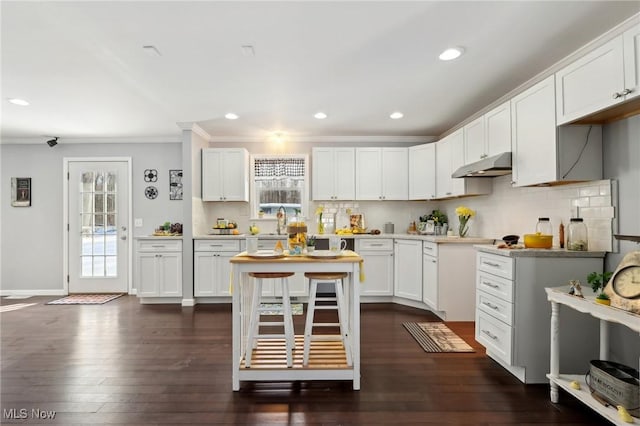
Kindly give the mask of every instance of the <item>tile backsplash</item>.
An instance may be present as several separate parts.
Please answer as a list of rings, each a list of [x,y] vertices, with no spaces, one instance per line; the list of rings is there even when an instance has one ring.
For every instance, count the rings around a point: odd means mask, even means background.
[[[355,212],[364,214],[365,224],[369,229],[375,228],[383,230],[386,222],[395,223],[395,234],[405,233],[410,222],[417,221],[419,217],[438,208],[448,215],[450,228],[457,229],[458,221],[455,212],[456,207],[463,205],[476,211],[476,216],[472,218],[469,236],[499,239],[508,234],[518,234],[522,243],[524,234],[534,233],[538,217],[550,217],[554,236],[554,246],[559,246],[558,234],[560,221],[564,223],[566,231],[571,217],[582,217],[588,229],[589,250],[617,252],[617,242],[612,237],[617,227],[617,180],[603,180],[556,186],[515,188],[511,186],[511,175],[492,178],[492,193],[488,195],[441,201],[371,201],[309,202],[309,213],[306,219],[311,223],[315,223],[314,209],[322,205],[327,213],[333,213],[338,208],[351,208]],[[241,232],[246,232],[250,223],[256,223],[263,232],[275,232],[275,220],[258,220],[250,218],[249,203],[204,203],[200,200],[194,200],[193,211],[198,220],[194,220],[194,234],[206,234],[217,217],[226,217],[237,221]]]
[[[511,186],[511,175],[493,178],[493,189],[492,194],[480,197],[464,198],[442,202],[441,207],[450,217],[456,227],[455,207],[463,205],[476,210],[476,215],[472,220],[471,234],[480,236],[500,239],[503,235],[512,234],[520,235],[522,244],[524,234],[535,232],[535,227],[539,217],[550,217],[554,234],[554,246],[559,246],[558,234],[560,221],[565,225],[565,234],[571,217],[582,217],[588,229],[589,249],[597,251],[616,251],[617,245],[613,238],[616,222],[617,182],[613,180],[603,180],[556,186],[515,188]]]

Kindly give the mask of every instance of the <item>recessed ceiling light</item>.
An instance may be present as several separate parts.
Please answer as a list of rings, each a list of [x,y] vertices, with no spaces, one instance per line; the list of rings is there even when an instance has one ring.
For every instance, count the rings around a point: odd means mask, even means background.
[[[237,114],[233,113],[227,113],[226,115],[225,113],[225,118],[229,120],[234,120],[239,118],[239,116]]]
[[[8,99],[9,102],[15,105],[22,106],[28,106],[31,104],[27,101],[22,99],[16,98],[11,98],[13,99]]]
[[[390,118],[395,120],[396,119],[404,118],[403,117],[403,113],[399,112],[392,112],[394,113],[390,114]]]
[[[439,55],[439,59],[445,61],[447,61],[455,59],[459,57],[463,54],[464,50],[462,47],[452,47],[454,48],[449,48],[444,51]]]
[[[318,112],[313,116],[317,119],[323,119],[327,118],[327,114],[323,112]]]

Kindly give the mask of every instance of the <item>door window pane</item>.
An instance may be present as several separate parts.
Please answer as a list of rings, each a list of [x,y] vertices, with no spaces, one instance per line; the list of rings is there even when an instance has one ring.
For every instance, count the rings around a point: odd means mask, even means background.
[[[81,277],[117,277],[117,210],[116,173],[90,172],[81,173],[80,191],[81,209],[80,207],[81,225],[79,237],[81,241]]]

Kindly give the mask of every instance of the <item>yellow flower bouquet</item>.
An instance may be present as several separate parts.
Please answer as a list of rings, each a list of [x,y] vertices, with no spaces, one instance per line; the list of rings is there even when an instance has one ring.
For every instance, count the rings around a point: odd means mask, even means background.
[[[322,220],[323,209],[324,210],[323,206],[319,206],[318,208],[317,206],[316,212],[315,212],[318,217],[318,224],[317,233],[320,234],[324,234],[324,224]]]
[[[473,210],[465,206],[458,206],[455,211],[457,216],[459,220],[459,224],[458,233],[460,237],[465,237],[469,229],[468,222],[470,218],[475,216],[476,212]]]

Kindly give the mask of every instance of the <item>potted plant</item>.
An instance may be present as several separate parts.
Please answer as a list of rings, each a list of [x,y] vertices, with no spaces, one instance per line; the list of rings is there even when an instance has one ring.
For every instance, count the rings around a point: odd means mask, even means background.
[[[316,238],[316,237],[311,235],[310,237],[309,235],[306,242],[307,246],[307,252],[312,252],[315,250]]]
[[[587,277],[587,282],[591,285],[592,289],[596,294],[596,302],[606,305],[610,305],[609,295],[608,297],[604,292],[604,287],[611,277],[613,273],[611,272],[597,273],[599,272],[591,272]]]

